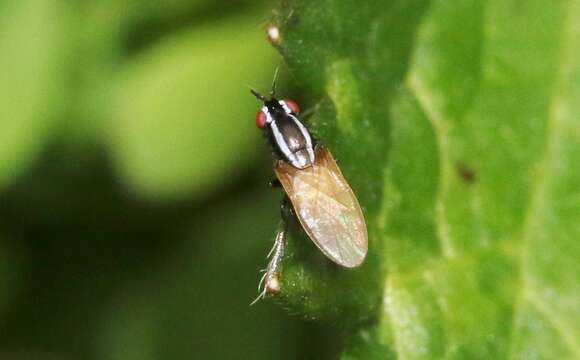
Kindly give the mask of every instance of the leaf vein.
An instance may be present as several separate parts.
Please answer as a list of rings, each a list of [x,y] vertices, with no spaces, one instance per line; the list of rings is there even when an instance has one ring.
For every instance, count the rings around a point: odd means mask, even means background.
[[[546,171],[553,158],[557,158],[558,152],[557,142],[563,137],[562,133],[565,129],[565,122],[559,120],[560,111],[568,106],[563,98],[565,93],[564,85],[569,67],[573,65],[574,57],[567,50],[572,48],[571,44],[575,41],[573,27],[576,19],[572,19],[574,2],[572,1],[564,19],[561,32],[559,62],[557,66],[553,92],[550,101],[546,130],[547,135],[544,146],[538,157],[539,167],[538,175],[531,187],[528,204],[522,225],[521,238],[520,237],[521,251],[519,264],[520,284],[512,318],[511,343],[509,358],[515,358],[517,349],[516,339],[518,328],[518,323],[523,311],[523,305],[526,299],[552,322],[561,323],[554,319],[554,314],[549,311],[540,299],[533,295],[533,289],[530,285],[529,274],[531,269],[530,262],[530,244],[536,230],[536,225],[542,221],[542,210],[550,202],[548,191],[551,182],[555,178],[549,176],[549,171]],[[567,340],[566,342],[576,354],[580,353],[576,342]],[[562,328],[554,327],[564,335],[567,331],[562,332]]]
[[[438,113],[435,109],[434,101],[429,94],[429,92],[425,87],[420,78],[412,73],[409,81],[410,93],[414,96],[419,107],[433,128],[435,134],[440,155],[439,178],[438,192],[436,197],[435,212],[435,220],[438,238],[440,243],[443,256],[450,258],[456,256],[456,251],[454,247],[449,224],[445,216],[444,194],[450,181],[449,176],[451,172],[447,169],[449,162],[448,158],[449,156],[446,143],[446,130]]]

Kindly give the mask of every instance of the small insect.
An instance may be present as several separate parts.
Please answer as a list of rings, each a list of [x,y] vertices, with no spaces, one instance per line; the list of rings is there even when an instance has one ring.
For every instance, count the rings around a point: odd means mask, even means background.
[[[256,126],[264,132],[276,158],[274,169],[277,179],[273,181],[272,185],[282,186],[286,194],[281,204],[282,218],[273,247],[268,256],[270,261],[258,286],[260,293],[258,297],[252,304],[269,294],[280,293],[280,283],[278,277],[278,268],[284,252],[285,238],[287,231],[287,218],[292,217],[297,218],[305,232],[326,257],[342,267],[353,268],[360,266],[366,257],[368,246],[368,236],[363,214],[357,199],[338,167],[336,162],[329,150],[315,140],[305,125],[298,117],[300,109],[296,102],[289,99],[279,100],[275,98],[275,75],[269,99],[252,89],[252,94],[264,103],[256,116]]]

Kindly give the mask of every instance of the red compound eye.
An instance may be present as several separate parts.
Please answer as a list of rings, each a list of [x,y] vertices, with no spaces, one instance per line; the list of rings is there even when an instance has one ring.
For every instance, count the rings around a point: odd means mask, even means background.
[[[265,113],[262,111],[258,111],[256,115],[256,126],[261,129],[263,129],[266,125],[267,121],[267,117]]]
[[[283,100],[288,108],[294,113],[299,115],[300,109],[297,103],[294,101],[290,99],[285,99]]]

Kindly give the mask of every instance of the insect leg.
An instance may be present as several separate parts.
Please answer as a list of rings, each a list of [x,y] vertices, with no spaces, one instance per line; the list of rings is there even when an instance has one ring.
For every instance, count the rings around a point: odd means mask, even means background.
[[[300,115],[300,119],[305,120],[303,121],[308,121],[308,120],[313,114],[319,110],[321,102],[319,101],[314,106],[307,109],[303,111]]]
[[[270,180],[268,184],[269,187],[272,188],[278,188],[282,186],[280,180],[276,178],[275,178],[271,180]]]
[[[278,276],[278,269],[284,253],[285,238],[286,232],[286,224],[283,220],[276,236],[274,245],[268,256],[270,260],[264,274],[261,279],[258,286],[259,290],[262,289],[257,297],[250,305],[254,304],[261,299],[265,298],[266,295],[279,293],[280,287]]]
[[[280,207],[282,220],[286,223],[287,223],[291,220],[296,220],[296,216],[294,210],[294,209],[288,197],[289,196],[285,196],[282,202]]]

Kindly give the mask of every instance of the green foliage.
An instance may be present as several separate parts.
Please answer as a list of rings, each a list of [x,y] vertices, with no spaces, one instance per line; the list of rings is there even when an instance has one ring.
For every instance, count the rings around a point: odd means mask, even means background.
[[[369,257],[361,269],[343,270],[330,263],[294,223],[282,267],[282,296],[249,308],[275,228],[280,192],[268,192],[265,186],[270,169],[261,140],[252,119],[259,105],[248,93],[247,84],[265,91],[275,68],[274,51],[262,36],[271,5],[245,0],[218,2],[206,0],[137,1],[11,0],[0,3],[0,314],[3,322],[0,357],[117,359],[250,358],[327,358],[340,350],[343,359],[531,359],[571,359],[580,357],[580,224],[579,160],[580,156],[580,6],[574,1],[382,0],[283,1],[271,19],[282,31],[278,49],[289,67],[280,69],[301,91],[280,91],[314,112],[308,120],[317,137],[331,149],[363,206],[370,237]],[[306,324],[288,318],[281,307],[300,317],[315,320]]]
[[[292,245],[283,266],[283,303],[307,317],[328,319],[356,329],[343,354],[343,359],[396,358],[578,358],[580,354],[580,256],[579,193],[580,125],[579,61],[580,9],[574,1],[551,3],[540,1],[341,1],[311,2],[296,0],[281,6],[275,20],[282,32],[281,51],[300,84],[320,108],[310,121],[313,129],[334,152],[363,205],[370,234],[370,259],[361,269],[349,272],[319,264],[319,259],[306,258],[300,245]],[[294,235],[293,243],[308,241]]]
[[[245,165],[262,142],[251,121],[257,102],[248,93],[246,85],[253,82],[267,83],[272,75],[264,69],[271,69],[273,51],[264,44],[263,38],[255,36],[258,20],[252,21],[245,16],[225,21],[171,37],[140,55],[123,69],[109,129],[112,149],[122,173],[134,190],[151,197],[178,198],[190,194],[196,195],[206,193],[229,176],[236,176]]]
[[[259,86],[270,83],[277,55],[265,39],[263,27],[271,9],[253,1],[135,1],[11,0],[0,3],[0,275],[0,358],[69,359],[224,358],[299,358],[306,350],[304,343],[317,336],[300,322],[288,320],[283,311],[273,306],[249,307],[277,218],[276,201],[265,188],[268,165],[265,151],[253,119],[259,104],[249,93],[248,85]],[[253,177],[252,173],[262,171],[264,176]]]
[[[135,286],[116,303],[109,316],[104,319],[98,348],[103,350],[100,359],[143,360],[164,358],[179,359],[185,354],[195,354],[196,358],[233,359],[241,356],[252,359],[293,359],[300,358],[298,323],[284,321],[285,313],[272,306],[249,307],[256,290],[256,273],[250,270],[258,262],[263,261],[264,240],[271,237],[272,229],[268,222],[249,227],[256,217],[274,221],[277,214],[270,210],[277,205],[275,199],[264,197],[263,193],[232,200],[224,205],[211,208],[200,219],[203,226],[187,229],[183,237],[186,240],[172,257],[175,261],[169,266],[159,269],[139,285]],[[237,201],[247,204],[244,208],[232,206]],[[243,248],[235,241],[223,240],[244,240]]]
[[[46,144],[56,138],[72,143],[95,143],[109,147],[122,180],[134,194],[151,199],[164,200],[203,195],[216,189],[240,173],[258,149],[260,141],[251,121],[257,102],[246,93],[249,84],[268,83],[272,73],[275,52],[264,39],[259,27],[268,13],[256,10],[245,1],[236,1],[224,7],[205,1],[148,2],[146,7],[135,1],[89,2],[83,5],[61,0],[51,4],[35,0],[3,3],[0,18],[0,65],[3,70],[0,105],[0,186],[5,187],[32,165]],[[204,19],[198,26],[187,23],[186,19]],[[176,17],[185,24],[174,24]]]
[[[63,95],[62,88],[64,83],[61,71],[64,62],[62,40],[65,26],[58,19],[65,20],[66,16],[61,6],[50,5],[46,2],[34,0],[15,1],[0,5],[0,66],[2,70],[0,94],[0,188],[3,188],[26,168],[36,157],[42,148],[50,131],[54,126],[57,110],[57,99]]]

